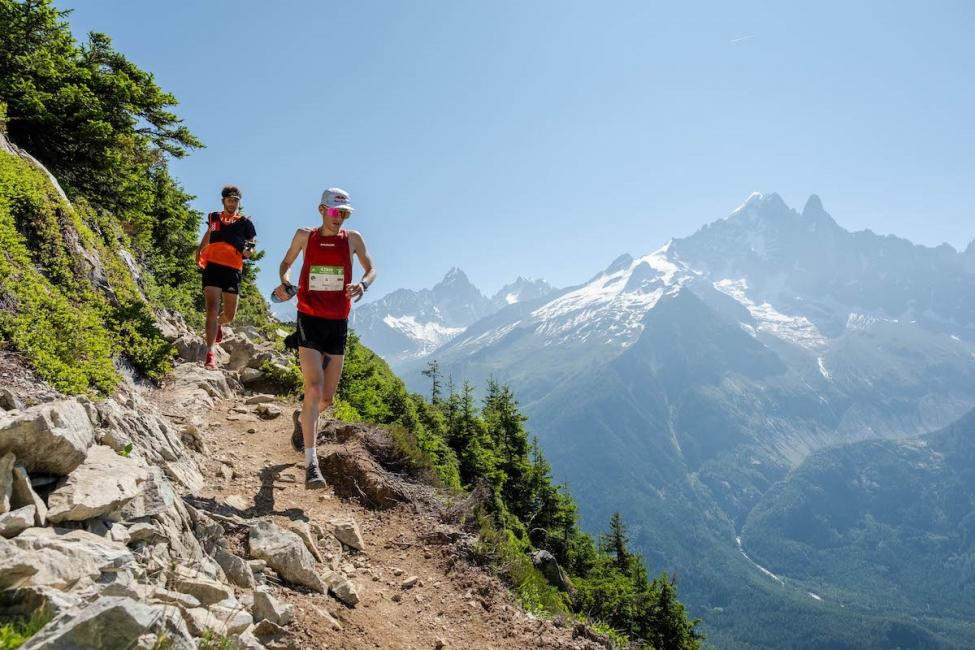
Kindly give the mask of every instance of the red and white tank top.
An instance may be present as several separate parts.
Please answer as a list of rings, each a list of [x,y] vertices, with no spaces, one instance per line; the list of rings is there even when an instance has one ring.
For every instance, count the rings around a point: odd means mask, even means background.
[[[310,235],[304,252],[298,292],[298,312],[315,317],[341,320],[348,318],[351,310],[351,301],[345,291],[345,286],[351,282],[352,272],[352,263],[347,231],[341,230],[335,236],[323,236],[317,227]]]

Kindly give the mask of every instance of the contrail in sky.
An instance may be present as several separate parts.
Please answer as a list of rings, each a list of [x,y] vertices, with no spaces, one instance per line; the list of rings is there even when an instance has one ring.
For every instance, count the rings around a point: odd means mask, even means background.
[[[742,42],[756,38],[756,35],[748,35],[736,38],[729,41],[730,44],[734,44]]]

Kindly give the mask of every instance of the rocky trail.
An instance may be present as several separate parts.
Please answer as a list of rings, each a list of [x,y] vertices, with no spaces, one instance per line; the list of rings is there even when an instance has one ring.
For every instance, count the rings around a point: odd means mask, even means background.
[[[378,427],[332,421],[319,433],[318,456],[329,486],[326,490],[305,491],[301,457],[291,446],[293,402],[262,391],[260,364],[282,362],[281,355],[254,331],[243,328],[222,344],[223,371],[205,371],[198,362],[201,345],[176,318],[163,323],[183,358],[160,388],[129,380],[117,394],[101,401],[60,396],[37,381],[14,354],[0,358],[0,616],[24,616],[43,606],[54,618],[23,648],[604,648],[595,635],[571,622],[542,620],[522,610],[503,584],[471,560],[477,539],[459,523],[472,504],[399,472],[401,464],[387,432]]]

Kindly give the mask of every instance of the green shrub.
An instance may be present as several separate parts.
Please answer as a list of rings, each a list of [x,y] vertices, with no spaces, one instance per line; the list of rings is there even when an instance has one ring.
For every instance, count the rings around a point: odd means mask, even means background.
[[[518,541],[509,531],[498,527],[492,516],[484,511],[478,515],[479,531],[479,538],[475,548],[476,557],[483,563],[488,565],[518,596],[523,607],[534,614],[546,616],[565,615],[570,612],[568,596],[552,586],[535,566],[526,554],[528,549],[524,543]]]
[[[203,635],[199,640],[197,646],[198,650],[231,650],[233,647],[233,638],[226,635],[221,635],[211,630],[206,630]]]
[[[597,633],[607,636],[612,644],[614,650],[626,650],[629,646],[629,640],[627,636],[621,633],[607,624],[600,622],[588,622],[587,624]]]
[[[46,607],[33,612],[29,618],[21,619],[6,623],[0,624],[0,650],[13,650],[20,647],[38,632],[51,620],[52,616]]]
[[[26,161],[2,152],[0,162],[0,337],[25,355],[40,377],[65,393],[112,392],[120,379],[115,367],[115,357],[124,356],[149,379],[158,379],[171,368],[173,349],[160,335],[151,311],[117,251],[119,246],[110,247],[97,237],[79,213],[58,196],[45,175]],[[89,260],[98,258],[107,286],[93,287],[88,278],[93,269]]]
[[[283,367],[269,361],[267,361],[259,368],[266,380],[275,385],[280,393],[294,396],[302,391],[304,383],[300,368],[294,363],[289,363],[287,367]]]

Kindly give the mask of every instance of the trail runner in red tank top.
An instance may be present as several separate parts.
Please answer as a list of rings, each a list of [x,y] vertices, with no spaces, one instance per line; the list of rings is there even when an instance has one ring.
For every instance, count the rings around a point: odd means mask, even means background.
[[[278,298],[285,301],[293,295],[289,272],[299,253],[304,253],[298,287],[298,333],[299,357],[304,383],[304,399],[299,419],[304,448],[306,472],[305,489],[325,488],[325,481],[321,474],[315,446],[319,415],[331,408],[342,372],[349,315],[353,299],[357,303],[375,279],[376,271],[359,232],[341,228],[353,212],[347,193],[337,188],[330,188],[323,193],[319,207],[323,222],[320,228],[302,228],[297,231],[279,269],[282,284],[274,290]],[[364,271],[361,282],[352,283],[352,256],[357,258]]]

